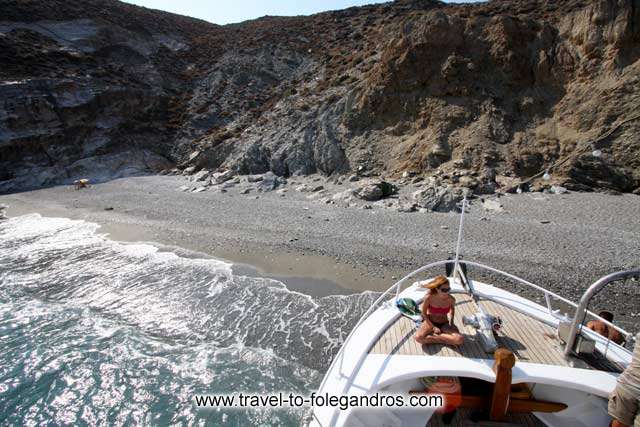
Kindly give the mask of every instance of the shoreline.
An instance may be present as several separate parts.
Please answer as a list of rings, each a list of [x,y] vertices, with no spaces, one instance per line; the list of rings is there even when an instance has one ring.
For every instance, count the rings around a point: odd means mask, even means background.
[[[63,186],[0,196],[0,204],[10,205],[6,214],[11,217],[31,213],[85,220],[101,225],[98,232],[113,240],[125,242],[143,242],[170,248],[180,248],[232,263],[238,274],[272,278],[284,282],[290,290],[318,296],[386,290],[399,278],[425,264],[452,256],[455,247],[459,215],[454,213],[402,212],[380,207],[369,209],[347,208],[322,203],[294,190],[294,181],[285,187],[287,191],[241,194],[237,189],[221,192],[186,193],[180,190],[187,178],[176,176],[144,176],[116,179],[78,192]],[[573,193],[558,195],[525,193],[501,197],[498,201],[504,207],[499,211],[485,210],[478,200],[474,201],[465,220],[463,251],[464,257],[514,274],[577,302],[588,286],[603,275],[626,268],[637,267],[640,244],[639,197],[634,195],[617,196],[593,193]],[[635,289],[617,290],[604,299],[592,302],[592,307],[605,305],[613,311],[623,327],[640,327],[640,291]],[[317,177],[308,178],[296,177],[297,182],[303,179],[318,181]]]
[[[96,223],[99,227],[97,233],[103,235],[110,240],[126,244],[140,243],[156,246],[159,250],[177,252],[181,256],[204,258],[211,258],[231,264],[234,274],[273,279],[283,282],[290,290],[304,293],[314,297],[354,294],[369,290],[384,291],[393,284],[391,277],[400,277],[388,272],[389,281],[379,277],[367,277],[367,270],[361,267],[336,263],[331,257],[296,251],[278,253],[271,249],[256,248],[235,250],[231,247],[223,247],[211,250],[187,238],[175,242],[175,236],[168,238],[157,228],[149,224],[131,224],[125,220],[105,221],[96,220],[94,216],[98,211],[80,208],[73,210],[63,206],[53,205],[44,206],[31,200],[11,198],[8,218],[37,213],[44,217],[59,217]]]

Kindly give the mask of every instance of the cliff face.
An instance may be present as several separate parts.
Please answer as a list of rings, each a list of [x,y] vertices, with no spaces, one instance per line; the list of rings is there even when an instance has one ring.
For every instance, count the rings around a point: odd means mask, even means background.
[[[436,9],[419,13],[406,19],[391,32],[374,69],[369,73],[356,97],[351,128],[363,131],[374,128],[375,138],[387,147],[375,160],[379,166],[393,170],[411,169],[424,172],[447,167],[452,160],[460,167],[479,172],[480,181],[489,182],[497,175],[527,177],[566,157],[571,158],[555,171],[563,182],[569,179],[575,185],[610,186],[622,191],[631,191],[638,186],[639,140],[637,136],[638,122],[630,123],[596,145],[607,153],[599,160],[590,155],[593,150],[586,142],[596,138],[623,120],[640,113],[640,80],[638,9],[633,2],[565,2],[556,10],[550,2],[536,5],[537,14],[525,15],[501,13],[512,8],[508,2],[490,3],[500,14],[480,13],[472,8],[455,11]]]
[[[58,183],[85,176],[98,180],[167,166],[172,141],[169,121],[172,102],[176,95],[190,87],[190,82],[180,79],[180,70],[186,66],[181,57],[188,48],[188,33],[194,28],[207,30],[211,25],[193,20],[151,12],[116,2],[67,2],[1,1],[0,6],[0,62],[0,188],[7,190]]]
[[[469,5],[446,5],[430,1],[403,1],[303,17],[262,19],[224,27],[108,0],[56,2],[0,0],[0,191],[58,183],[82,176],[104,179],[145,170],[160,170],[172,164],[212,169],[231,168],[245,174],[272,171],[280,175],[358,171],[363,174],[397,175],[407,171],[486,193],[552,166],[553,181],[577,189],[607,188],[627,192],[639,190],[640,184],[640,113],[640,0],[498,1]],[[589,141],[605,136],[595,143],[604,155],[594,158]]]

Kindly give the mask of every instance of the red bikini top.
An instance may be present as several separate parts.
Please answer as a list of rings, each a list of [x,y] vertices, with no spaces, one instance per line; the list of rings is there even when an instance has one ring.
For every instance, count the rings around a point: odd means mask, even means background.
[[[428,309],[430,314],[439,315],[445,315],[450,311],[451,307],[452,306],[446,307],[437,307],[430,304],[429,303]]]

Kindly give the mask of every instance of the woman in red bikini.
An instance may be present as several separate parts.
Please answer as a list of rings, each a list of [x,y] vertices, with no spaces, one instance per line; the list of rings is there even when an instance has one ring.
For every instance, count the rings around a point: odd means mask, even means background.
[[[423,302],[422,307],[422,312],[423,322],[419,328],[415,335],[415,340],[421,344],[432,344],[436,343],[452,345],[462,345],[464,339],[457,328],[453,323],[455,314],[455,299],[450,293],[450,288],[448,279],[444,276],[437,276],[434,280],[423,286],[431,290]],[[447,313],[451,313],[450,320]]]

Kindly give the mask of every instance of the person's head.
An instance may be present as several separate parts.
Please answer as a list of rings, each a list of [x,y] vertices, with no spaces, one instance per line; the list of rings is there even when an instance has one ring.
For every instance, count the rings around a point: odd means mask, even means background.
[[[598,312],[598,315],[609,322],[612,322],[614,318],[614,315],[610,312],[606,310],[605,310]]]
[[[432,281],[425,285],[426,288],[430,289],[430,293],[433,295],[440,293],[448,293],[450,290],[449,280],[444,275],[440,275],[435,277]]]

